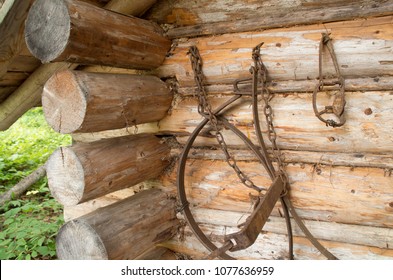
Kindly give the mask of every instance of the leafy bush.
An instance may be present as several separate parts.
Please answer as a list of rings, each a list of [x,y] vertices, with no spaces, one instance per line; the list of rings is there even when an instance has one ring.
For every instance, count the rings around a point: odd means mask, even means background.
[[[50,195],[45,177],[35,184],[26,195],[18,199],[14,199],[8,202],[0,208],[0,259],[50,259],[55,258],[55,237],[59,228],[63,222],[62,215],[62,207]],[[71,136],[56,133],[47,125],[41,108],[35,108],[29,111],[5,132],[0,132],[0,192],[6,191],[45,162],[50,155],[57,147],[71,144]]]

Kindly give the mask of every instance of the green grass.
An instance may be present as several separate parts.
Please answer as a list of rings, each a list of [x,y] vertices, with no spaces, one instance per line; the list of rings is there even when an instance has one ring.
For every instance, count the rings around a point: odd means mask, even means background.
[[[55,244],[55,238],[59,228],[63,224],[62,207],[51,196],[47,184],[47,180],[44,178],[39,181],[22,197],[13,199],[0,208],[0,259],[56,259]],[[6,191],[45,162],[54,150],[60,146],[68,145],[72,142],[70,135],[62,135],[55,132],[47,125],[41,108],[34,108],[21,117],[8,131],[0,132],[0,193]]]

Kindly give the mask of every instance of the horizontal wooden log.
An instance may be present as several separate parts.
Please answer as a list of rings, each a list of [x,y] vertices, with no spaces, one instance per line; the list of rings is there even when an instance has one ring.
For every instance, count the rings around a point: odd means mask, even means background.
[[[4,100],[8,98],[7,97],[11,95],[12,93],[16,88],[17,87],[0,87],[0,103],[4,101]]]
[[[380,91],[382,92],[352,92],[346,94],[347,103],[345,108],[346,124],[342,127],[333,129],[326,126],[316,118],[312,109],[312,95],[307,93],[297,94],[278,95],[270,101],[274,112],[274,124],[278,135],[277,142],[280,147],[284,149],[328,152],[367,153],[389,154],[393,148],[392,134],[393,128],[393,99],[390,92]],[[165,118],[159,122],[160,131],[175,134],[179,136],[190,134],[203,118],[197,113],[197,98],[183,98],[178,101],[176,106],[171,111],[171,115]],[[232,106],[224,115],[246,135],[256,143],[256,138],[254,133],[250,98],[243,98]],[[194,145],[207,146],[216,145],[216,141],[207,125]],[[228,130],[222,128],[222,133],[228,144],[233,146],[242,147],[245,146],[239,138]],[[331,95],[321,93],[318,102],[319,106],[331,104]],[[209,100],[213,108],[225,102],[229,97],[216,97]],[[265,139],[267,139],[265,118],[263,116],[263,105],[261,101],[260,105],[261,124]],[[188,137],[178,137],[179,142],[184,143]]]
[[[350,78],[345,79],[345,91],[387,91],[391,91],[393,87],[393,76],[371,77]],[[278,81],[274,80],[267,83],[267,85],[269,90],[273,93],[283,94],[294,93],[301,93],[306,92],[311,93],[314,91],[316,84],[316,80],[290,80]],[[209,95],[234,95],[234,88],[232,84],[214,84],[205,86]],[[182,96],[195,96],[197,89],[196,87],[178,87],[178,93]],[[240,84],[239,88],[243,95],[251,95],[252,91],[251,85],[251,81],[248,83]]]
[[[393,244],[393,236],[390,228],[345,224],[333,222],[327,222],[312,220],[304,220],[306,225],[316,238],[327,241],[344,244],[344,247],[354,245],[369,246],[370,251],[374,252],[376,257],[382,257],[386,249],[392,248]],[[167,191],[167,188],[163,186],[157,181],[148,181],[129,189],[119,191],[91,201],[75,206],[65,208],[65,217],[66,221],[74,219],[93,211],[98,208],[111,204],[134,194],[136,190],[140,191],[147,188],[156,187]],[[239,224],[243,223],[251,212],[238,212],[209,209],[207,208],[193,208],[192,212],[197,222],[203,226],[206,225],[221,227],[223,232],[225,228],[236,228]],[[282,217],[271,215],[268,221],[263,228],[262,234],[272,234],[286,235],[286,230],[285,222]],[[292,220],[295,238],[305,236]],[[173,249],[171,244],[176,242],[175,249],[178,246],[187,246],[187,244],[178,244],[179,240],[173,239],[169,247]],[[287,248],[287,243],[281,242],[282,248],[273,250],[286,252]],[[178,218],[183,219],[182,215],[178,214]],[[378,252],[377,248],[383,249]],[[209,231],[207,236],[211,236]],[[201,244],[197,247],[203,247]]]
[[[137,17],[141,17],[147,10],[157,2],[157,0],[146,0],[142,1],[138,0],[129,0],[125,1],[121,0],[114,0],[116,1],[111,1],[105,8],[110,10],[114,10],[115,6],[118,10],[120,8],[123,10],[128,10],[130,15],[131,14]]]
[[[310,231],[317,239],[343,243],[375,247],[383,249],[391,249],[393,246],[393,232],[388,228],[355,225],[327,222],[309,220],[305,220],[304,223]],[[232,227],[234,228],[243,223],[250,213],[245,213],[198,208],[192,211],[195,218],[198,223],[201,224]],[[287,234],[285,219],[282,217],[270,216],[261,233]],[[291,220],[294,236],[305,237],[305,236],[294,220]]]
[[[20,72],[7,72],[0,80],[0,86],[7,87],[19,86],[29,75],[28,73]]]
[[[384,169],[388,172],[393,169],[393,155],[391,154],[382,155],[378,154],[346,153],[340,153],[324,152],[323,154],[320,152],[282,150],[283,160],[284,163],[299,164],[299,165],[308,164],[315,164],[331,166],[367,167],[378,168]],[[193,148],[189,153],[189,159],[221,160],[225,160],[225,156],[219,148],[218,150],[203,148]],[[249,150],[241,149],[234,149],[230,151],[231,156],[238,161],[256,161],[258,160],[254,153]],[[171,153],[173,157],[179,157],[182,151],[182,148],[172,148]],[[272,153],[268,151],[270,155]]]
[[[381,16],[393,14],[393,4],[388,1],[369,1],[365,0],[361,1],[322,1],[290,2],[282,0],[280,1],[256,1],[236,0],[226,1],[222,0],[208,1],[188,1],[168,2],[174,6],[168,15],[164,15],[168,10],[161,6],[169,5],[164,1],[155,8],[157,16],[153,15],[149,18],[164,23],[169,23],[174,26],[168,30],[168,36],[172,38],[191,37],[206,35],[214,35],[228,33],[250,31],[283,27],[357,19],[358,18]]]
[[[259,237],[254,245],[244,250],[232,253],[231,256],[244,260],[259,259],[280,260],[288,258],[288,241],[286,235],[271,233],[264,233]],[[384,249],[347,243],[328,241],[321,241],[321,243],[338,258],[344,260],[393,260],[393,249]],[[176,252],[182,253],[190,256],[194,259],[202,259],[209,253],[192,233],[187,226],[182,240],[174,238],[162,244],[164,246]],[[295,259],[306,260],[310,260],[327,259],[317,251],[305,237],[294,237],[294,255]],[[223,233],[235,232],[239,229],[235,227],[226,227],[210,225],[203,225],[202,228],[212,238],[216,241],[222,239]]]
[[[294,94],[281,94],[274,97],[271,102],[274,113],[274,122],[278,136],[277,141],[280,148],[293,151],[288,153],[298,153],[297,159],[289,160],[293,162],[323,162],[334,165],[347,165],[392,168],[391,160],[391,152],[393,148],[391,138],[393,120],[392,116],[393,100],[389,91],[380,91],[376,92],[348,92],[346,96],[347,102],[345,114],[347,122],[343,127],[332,129],[325,126],[315,117],[312,108],[312,99],[310,93]],[[138,132],[146,132],[176,135],[179,142],[184,144],[191,133],[203,118],[197,113],[197,98],[191,97],[182,98],[176,97],[176,105],[171,109],[171,113],[157,124],[138,126]],[[250,106],[250,98],[245,97],[230,110],[225,113],[226,117],[256,143]],[[127,129],[89,134],[75,134],[74,138],[78,141],[92,141],[103,138],[132,134],[135,130],[131,128]],[[194,146],[218,146],[207,125],[196,141]],[[229,146],[244,148],[242,141],[228,130],[223,128],[222,132]],[[225,102],[229,97],[209,97],[213,108]],[[260,117],[264,136],[267,140],[265,122],[261,102]],[[328,95],[321,94],[320,104],[329,104]],[[302,158],[302,151],[308,151]],[[315,153],[324,151],[325,155]],[[308,153],[312,153],[311,158],[307,157]]]
[[[81,203],[77,205],[68,206],[64,206],[63,217],[65,222],[75,219],[94,211],[100,208],[107,206],[124,199],[134,195],[139,192],[153,188],[158,188],[164,191],[165,190],[158,181],[153,179],[154,180],[147,180],[143,182],[127,188],[112,192],[100,197]]]
[[[286,168],[290,182],[290,198],[302,218],[313,220],[380,227],[391,227],[393,223],[392,215],[393,209],[393,191],[391,187],[393,183],[393,176],[382,169],[372,168],[358,168],[318,165],[296,165],[288,164]],[[257,195],[254,190],[245,187],[240,183],[238,178],[231,168],[223,161],[190,159],[187,164],[185,178],[186,192],[192,207],[249,213],[253,204],[250,194]],[[271,182],[262,165],[256,162],[245,162],[239,161],[237,166],[258,186],[270,186]],[[176,170],[172,173],[162,178],[163,187],[176,189]],[[278,216],[280,211],[278,203],[273,215]]]
[[[144,135],[133,136],[103,140],[92,143],[78,143],[70,147],[62,147],[55,151],[48,160],[47,169],[48,182],[52,194],[58,201],[64,205],[75,205],[82,202],[99,197],[105,194],[124,188],[129,187],[149,179],[159,176],[169,164],[169,147],[165,144],[161,144],[159,139],[151,135],[146,134]]]
[[[79,218],[71,221],[62,226],[56,238],[56,248],[58,259],[69,259],[73,260],[78,259],[134,259],[155,247],[156,244],[167,240],[173,236],[177,231],[178,223],[175,213],[175,201],[159,190],[152,189],[140,193],[106,207],[101,208],[93,212]]]
[[[345,78],[372,77],[387,75],[393,75],[393,66],[391,54],[393,50],[393,32],[391,26],[392,16],[376,18],[356,20],[287,28],[212,36],[177,41],[177,47],[172,51],[172,55],[166,59],[164,64],[157,69],[159,75],[164,77],[169,76],[176,76],[181,86],[195,86],[193,74],[187,53],[190,46],[196,45],[199,49],[203,62],[203,70],[208,84],[231,84],[237,79],[250,77],[249,69],[252,64],[251,54],[254,47],[259,43],[264,42],[261,52],[263,60],[269,72],[270,80],[299,80],[316,79],[318,75],[318,47],[322,32],[331,32],[331,37],[341,72]],[[334,77],[335,71],[333,66],[326,57],[326,66],[323,71],[325,75]]]
[[[147,123],[138,125],[134,125],[127,128],[121,129],[111,130],[98,132],[86,133],[73,133],[71,134],[74,141],[87,143],[90,142],[94,142],[99,140],[125,136],[130,135],[134,135],[144,133],[158,134],[159,130],[159,122],[153,122],[151,123]]]
[[[65,61],[84,64],[98,64],[129,68],[150,69],[161,65],[171,44],[169,40],[163,36],[163,32],[157,24],[144,20],[119,14],[82,2],[71,0],[36,0],[31,8],[26,21],[25,37],[27,45],[32,54],[44,63],[55,61]]]
[[[0,78],[4,76],[13,60],[21,51],[25,47],[24,34],[24,23],[33,0],[20,1],[12,0],[7,0],[0,8],[0,32],[1,36],[0,47]]]
[[[41,64],[39,60],[32,56],[22,55],[17,55],[12,61],[9,65],[8,67],[8,71],[23,72],[31,73],[35,71]]]
[[[166,115],[172,101],[172,94],[166,84],[158,78],[153,76],[146,76],[119,74],[86,73],[81,71],[63,71],[55,74],[48,80],[44,87],[42,101],[45,117],[50,126],[56,131],[61,133],[84,132],[93,132],[127,127],[138,124],[158,121]]]
[[[32,107],[41,102],[41,95],[44,84],[55,72],[65,69],[75,69],[78,65],[62,62],[55,63],[42,65],[32,74],[25,81],[22,85],[20,85],[6,101],[0,104],[0,130],[6,130],[21,116]],[[126,9],[130,7],[117,4],[112,6],[113,11],[125,14],[130,13]],[[21,54],[26,55],[31,55],[27,53],[22,50]],[[119,1],[115,0],[118,4]]]

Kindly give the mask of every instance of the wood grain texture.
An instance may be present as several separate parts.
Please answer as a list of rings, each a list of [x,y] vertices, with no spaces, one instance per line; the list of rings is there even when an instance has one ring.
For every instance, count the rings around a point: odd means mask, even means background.
[[[28,73],[20,72],[8,72],[1,78],[0,79],[0,86],[5,87],[12,87],[19,86],[24,80],[28,78],[29,74]]]
[[[389,159],[393,145],[392,135],[393,129],[393,96],[391,91],[367,91],[365,92],[347,92],[346,97],[347,102],[345,112],[347,122],[343,127],[332,129],[325,126],[315,117],[312,108],[312,98],[310,93],[277,94],[271,102],[274,113],[274,123],[278,134],[277,142],[280,148],[288,150],[314,152],[325,152],[327,157],[335,164],[334,156],[329,156],[329,153],[352,154],[352,156],[344,156],[344,160],[337,159],[338,165],[340,161],[345,165],[350,165],[353,161],[355,166],[359,163],[363,166],[367,165],[367,159],[366,154],[380,154],[382,162],[378,165],[378,155],[370,166],[391,168],[390,161],[385,162],[383,158]],[[157,124],[151,124],[144,126],[138,126],[138,131],[145,132],[176,135],[179,142],[183,145],[202,119],[197,110],[198,101],[196,97],[184,97],[176,96],[174,105],[171,109],[169,114]],[[251,107],[251,101],[249,97],[244,97],[229,110],[224,115],[246,135],[257,144],[253,126]],[[73,135],[77,141],[90,141],[98,139],[135,133],[132,127],[128,131],[124,129],[99,133]],[[194,146],[217,146],[216,140],[212,135],[209,127],[207,125],[195,142]],[[228,144],[233,147],[242,148],[243,144],[241,140],[227,129],[223,128],[222,132]],[[216,92],[208,99],[213,108],[225,102],[229,97]],[[328,93],[322,93],[318,102],[320,106],[329,104],[331,97]],[[263,102],[260,106],[261,123],[263,135],[266,139],[266,124],[263,115]],[[320,153],[319,157],[323,160],[324,156]]]
[[[21,116],[28,110],[33,107],[41,101],[41,94],[43,86],[53,73],[57,71],[76,67],[77,66],[69,63],[51,63],[40,67],[32,74],[4,101],[0,105],[0,130],[6,130]]]
[[[261,52],[262,58],[267,68],[271,80],[301,80],[316,79],[318,75],[318,47],[322,32],[330,32],[341,73],[345,78],[374,77],[388,75],[393,75],[392,53],[393,49],[393,33],[392,16],[378,18],[354,20],[323,24],[240,33],[228,34],[188,39],[177,40],[177,48],[171,51],[171,55],[157,71],[161,77],[176,76],[179,82],[180,87],[187,86],[195,86],[192,71],[187,53],[190,46],[194,45],[198,47],[203,61],[203,71],[206,77],[207,84],[232,84],[234,80],[250,77],[249,69],[252,64],[251,54],[252,50],[257,44],[264,42]],[[335,72],[332,63],[327,60],[324,69],[325,77],[334,76]]]
[[[393,2],[377,0],[373,1],[367,0],[356,1],[332,0],[325,1],[309,0],[305,1],[271,0],[263,1],[251,0],[203,0],[199,1],[187,0],[176,0],[172,1],[159,1],[148,14],[148,18],[168,26],[168,35],[173,38],[186,37],[192,37],[204,35],[211,35],[267,29],[279,27],[331,22],[335,21],[350,20],[358,18],[371,17],[386,15],[391,15],[393,12]]]
[[[108,3],[108,5],[104,8],[111,10],[118,10],[116,9],[124,10],[128,10],[130,15],[131,14],[137,17],[141,17],[145,12],[157,2],[157,0],[146,0],[142,1],[138,0],[126,0],[128,1],[120,0],[115,0]]]
[[[11,95],[14,90],[15,92],[16,87],[0,87],[0,103],[4,101],[6,99]]]
[[[52,194],[58,201],[64,205],[75,205],[82,202],[93,199],[117,190],[129,187],[146,180],[154,178],[160,175],[169,163],[169,149],[166,144],[160,143],[160,140],[152,135],[144,134],[146,135],[130,136],[99,141],[92,143],[78,143],[70,147],[63,147],[55,151],[48,160],[47,169],[48,183]]]
[[[288,243],[286,235],[283,235],[269,232],[265,232],[259,237],[254,245],[242,251],[231,253],[233,257],[244,260],[258,259],[277,260],[287,259],[288,255]],[[345,260],[393,260],[393,249],[383,249],[374,247],[331,241],[320,240],[323,245],[336,256],[340,259]],[[190,256],[194,259],[202,259],[209,253],[192,233],[187,226],[181,240],[174,238],[161,245],[176,252],[185,254]],[[325,260],[325,257],[316,250],[306,238],[302,237],[294,237],[294,253],[295,259],[304,260]],[[235,227],[226,227],[210,225],[202,225],[203,230],[210,233],[210,237],[219,245],[224,233],[235,232],[239,229]]]
[[[312,99],[310,94],[298,94],[278,95],[270,102],[274,112],[274,123],[278,137],[277,142],[280,147],[284,149],[308,151],[363,153],[374,153],[389,154],[393,148],[393,123],[392,116],[393,96],[388,92],[353,92],[345,94],[347,102],[345,112],[347,123],[341,128],[332,129],[325,126],[316,118],[312,110]],[[180,137],[177,138],[180,143],[185,143],[187,137],[182,137],[191,133],[202,119],[197,111],[197,98],[184,98],[179,101],[176,107],[172,108],[171,114],[159,122],[160,131],[174,133]],[[257,143],[252,124],[251,99],[244,98],[229,109],[224,115],[255,143]],[[201,133],[201,137],[196,140],[195,145],[200,146],[207,146],[216,145],[216,141],[210,132],[210,128],[206,127]],[[228,144],[233,146],[242,147],[244,143],[227,129],[223,128],[222,132]],[[215,97],[210,99],[213,108],[225,102],[229,97]],[[261,124],[264,136],[266,137],[266,125],[263,115],[263,103],[260,104]],[[329,104],[329,94],[321,94],[319,106]]]
[[[392,258],[391,248],[393,244],[393,236],[390,227],[382,227],[347,224],[310,219],[305,221],[306,225],[314,235],[326,245],[330,246],[343,259],[381,259]],[[245,259],[268,259],[287,258],[286,228],[284,220],[276,210],[265,225],[256,243],[248,251],[240,252],[238,256]],[[216,241],[225,233],[238,231],[237,226],[247,218],[252,208],[248,207],[245,211],[240,212],[199,207],[193,207],[192,211],[196,220],[201,226],[209,237]],[[66,221],[77,218],[96,209],[113,203],[152,187],[166,191],[170,190],[158,180],[148,180],[148,181],[125,190],[118,191],[88,202],[65,208],[65,215]],[[186,226],[185,235],[185,240],[179,240],[177,236],[161,245],[181,253],[189,254],[195,258],[204,257],[206,252],[203,247]],[[292,220],[294,228],[296,259],[323,259],[304,238],[303,234]],[[178,219],[183,219],[182,215],[178,213]],[[271,240],[271,236],[278,236]],[[202,182],[206,188],[209,186]],[[234,204],[239,204],[237,200]]]
[[[384,155],[367,153],[346,153],[322,152],[305,151],[285,150],[281,150],[283,157],[282,162],[302,165],[303,164],[315,164],[331,166],[365,167],[378,168],[384,169],[387,173],[393,170],[393,154],[388,154]],[[225,160],[225,156],[220,149],[213,149],[198,147],[190,149],[188,159]],[[239,161],[256,161],[258,160],[254,153],[249,150],[243,149],[232,149],[230,152],[232,157]],[[172,148],[171,153],[173,157],[179,157],[182,151],[182,148]],[[272,156],[271,151],[267,152]]]
[[[391,249],[393,245],[393,233],[390,228],[384,227],[378,227],[355,225],[309,220],[304,220],[305,224],[317,239],[343,243],[354,244],[379,248],[384,249]],[[236,228],[239,224],[243,223],[249,214],[242,212],[236,212],[216,210],[201,208],[193,209],[193,214],[198,224],[205,225],[210,225]],[[272,233],[285,235],[287,232],[284,217],[270,216],[261,233]],[[294,236],[301,237],[306,237],[294,220],[291,220]]]
[[[39,60],[32,56],[26,55],[17,55],[12,61],[9,65],[8,67],[8,71],[21,72],[33,73],[41,64]]]
[[[126,188],[116,191],[110,193],[88,201],[81,203],[77,205],[68,206],[64,206],[63,216],[65,222],[78,218],[96,210],[132,196],[139,192],[145,190],[150,189],[155,186],[153,183],[149,183],[153,180],[147,180],[143,182],[130,187]]]
[[[175,214],[175,201],[159,190],[152,189],[142,192],[123,200],[97,210],[79,218],[71,221],[62,226],[56,238],[56,248],[59,259],[118,259],[122,260],[133,259],[151,250],[157,244],[165,241],[172,237],[177,231],[178,221]]]
[[[78,65],[62,62],[46,65],[42,65],[19,87],[12,94],[6,101],[0,104],[0,130],[6,130],[21,116],[28,110],[40,102],[43,86],[48,79],[57,71],[65,69],[75,69]],[[125,14],[129,14],[128,6],[114,5],[112,7],[113,11]]]
[[[93,132],[128,127],[138,124],[159,121],[167,114],[172,101],[172,94],[167,85],[157,77],[136,75],[89,73],[78,71],[62,71],[55,74],[46,82],[43,92],[42,101],[45,117],[47,121],[54,130],[61,133],[84,132]]]
[[[21,51],[25,46],[24,36],[24,32],[25,20],[33,0],[19,1],[12,0],[8,0],[1,6],[0,13],[0,32],[1,36],[0,47],[0,78],[4,76],[8,69],[9,65],[12,61]]]
[[[389,94],[393,88],[393,76],[379,76],[377,77],[369,77],[347,78],[345,80],[345,92],[371,91],[388,91]],[[274,94],[303,93],[305,92],[310,93],[314,91],[316,84],[316,80],[271,80],[273,81],[268,81],[267,86],[270,91]],[[206,85],[206,89],[209,95],[234,95],[234,89],[233,84],[224,84],[214,83],[216,84]],[[179,95],[184,96],[195,96],[198,88],[191,86],[179,86],[178,91]],[[243,95],[251,95],[252,91],[251,82],[241,84],[238,86]],[[326,82],[333,81],[327,78]]]
[[[26,21],[25,37],[27,45],[32,54],[44,63],[55,61],[63,61],[86,64],[100,64],[127,68],[150,69],[161,65],[170,46],[171,42],[163,36],[161,28],[154,23],[144,20],[116,13],[81,2],[70,0],[36,0],[31,8]]]
[[[299,214],[304,219],[379,227],[391,227],[393,223],[392,215],[393,209],[393,177],[382,169],[364,167],[355,168],[324,165],[288,164],[286,167],[291,185],[290,192],[290,198]],[[253,202],[249,195],[257,195],[252,189],[246,188],[240,183],[235,173],[224,161],[214,160],[204,160],[190,159],[187,164],[185,181],[186,191],[191,207],[250,213]],[[261,164],[252,161],[238,162],[240,168],[256,185],[268,187],[271,183]],[[175,190],[176,182],[176,170],[169,175],[163,177],[162,182],[164,187]],[[279,216],[280,203],[278,203],[272,215]]]

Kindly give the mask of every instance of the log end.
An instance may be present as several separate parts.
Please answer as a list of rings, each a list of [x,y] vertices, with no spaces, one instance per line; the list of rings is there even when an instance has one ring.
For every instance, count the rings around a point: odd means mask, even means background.
[[[70,206],[77,205],[81,200],[83,196],[85,186],[84,179],[84,174],[83,167],[79,159],[75,153],[71,148],[61,147],[51,155],[47,163],[47,170],[48,184],[52,195],[57,201],[66,206]]]
[[[62,0],[36,0],[29,11],[25,26],[25,39],[28,48],[33,55],[44,63],[50,62],[56,59],[64,50],[67,44],[70,33],[70,19],[66,3]]]
[[[58,258],[62,260],[108,260],[108,255],[105,246],[97,232],[87,223],[80,219],[76,219],[64,224],[59,231],[56,240],[56,250]]]
[[[86,112],[87,104],[85,90],[79,85],[76,77],[71,70],[66,70],[55,73],[46,83],[43,90],[42,99],[42,104],[45,117],[49,125],[56,131],[60,133],[72,133],[79,129],[82,125]]]

